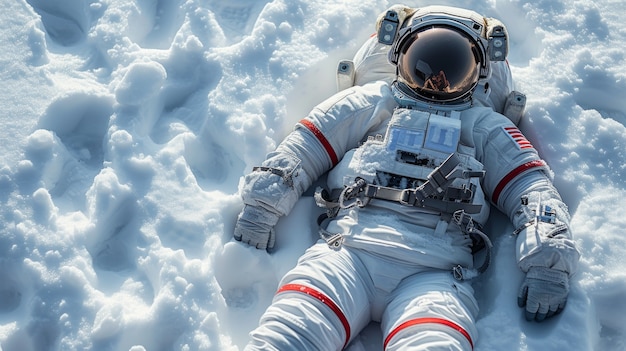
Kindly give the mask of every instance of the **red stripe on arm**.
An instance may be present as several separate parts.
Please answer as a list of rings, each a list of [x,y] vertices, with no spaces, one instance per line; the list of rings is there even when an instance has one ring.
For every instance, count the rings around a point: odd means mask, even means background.
[[[545,167],[546,163],[542,160],[534,160],[521,165],[516,168],[510,172],[499,182],[494,191],[492,195],[492,199],[493,203],[497,204],[502,191],[511,181],[519,175],[533,168],[540,167]]]
[[[339,160],[332,146],[320,130],[311,122],[305,119],[304,119],[299,122],[303,125],[310,131],[311,131],[322,145],[330,158],[333,166],[337,164]]]

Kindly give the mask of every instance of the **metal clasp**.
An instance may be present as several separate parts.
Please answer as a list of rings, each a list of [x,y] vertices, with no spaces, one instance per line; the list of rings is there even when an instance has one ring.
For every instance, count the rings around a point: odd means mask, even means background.
[[[349,186],[346,186],[339,196],[339,201],[340,208],[344,209],[351,208],[355,206],[362,207],[366,206],[370,199],[362,196],[367,186],[367,182],[363,178],[357,177],[354,184]],[[346,202],[351,200],[351,202]]]
[[[344,241],[343,235],[341,233],[337,233],[326,239],[325,240],[330,248],[334,250],[339,250],[341,247]]]
[[[411,190],[409,189],[405,189],[401,191],[401,192],[399,200],[400,204],[407,206],[411,206],[412,205],[409,201],[410,197],[411,193],[410,195]]]

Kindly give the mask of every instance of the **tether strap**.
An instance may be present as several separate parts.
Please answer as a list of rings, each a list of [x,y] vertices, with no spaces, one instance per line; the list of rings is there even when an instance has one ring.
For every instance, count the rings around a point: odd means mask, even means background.
[[[401,324],[392,331],[386,338],[384,342],[384,350],[393,337],[403,330],[412,326],[424,324],[437,324],[449,327],[459,332],[466,338],[470,345],[472,350],[474,346],[470,335],[464,328],[457,324],[451,321],[445,319],[439,318],[417,318],[405,322]]]
[[[304,285],[296,284],[286,284],[277,291],[277,295],[284,292],[296,292],[303,293],[316,299],[324,304],[330,308],[335,314],[339,319],[344,328],[346,336],[343,348],[345,348],[350,340],[351,336],[351,330],[350,325],[345,315],[341,310],[338,305],[327,296],[319,291]]]

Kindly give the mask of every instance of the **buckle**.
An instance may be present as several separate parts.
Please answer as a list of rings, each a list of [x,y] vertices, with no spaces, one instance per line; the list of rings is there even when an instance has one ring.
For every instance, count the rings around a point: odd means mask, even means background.
[[[401,205],[410,206],[410,205],[408,202],[409,197],[410,197],[408,192],[410,191],[407,189],[405,189],[400,192],[400,196],[399,201]]]
[[[409,206],[413,206],[416,202],[415,190],[413,189],[404,189],[400,192],[400,196],[398,200],[401,205]]]
[[[341,233],[337,233],[326,239],[325,239],[330,249],[335,250],[339,250],[341,247],[344,241],[343,235]]]
[[[354,184],[345,187],[339,196],[338,202],[341,209],[351,208],[355,206],[362,207],[366,206],[369,202],[369,198],[362,196],[368,186],[366,180],[362,178],[357,177]]]

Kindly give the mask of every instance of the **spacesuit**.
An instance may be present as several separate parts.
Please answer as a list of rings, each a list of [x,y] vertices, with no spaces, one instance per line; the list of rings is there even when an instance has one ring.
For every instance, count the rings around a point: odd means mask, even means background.
[[[469,280],[482,272],[489,260],[490,237],[482,231],[492,205],[508,216],[516,229],[518,266],[526,275],[517,300],[529,320],[541,321],[561,311],[566,303],[570,277],[575,272],[579,254],[570,234],[568,210],[551,181],[551,171],[514,123],[520,118],[519,109],[512,108],[512,119],[503,116],[520,96],[513,91],[506,59],[506,28],[497,20],[484,18],[473,11],[435,5],[418,9],[395,6],[378,19],[378,36],[366,43],[351,63],[354,70],[339,79],[347,87],[314,108],[261,164],[245,177],[241,190],[244,206],[235,226],[234,239],[262,250],[274,247],[274,227],[280,217],[288,214],[300,196],[322,175],[327,174],[327,189],[317,191],[316,202],[327,209],[319,242],[309,248],[282,280],[277,293],[252,334],[246,350],[341,350],[372,320],[381,322],[384,350],[472,350],[479,336],[474,323],[479,309]],[[487,251],[482,263],[476,260],[479,251]],[[380,63],[383,52],[389,62]]]

